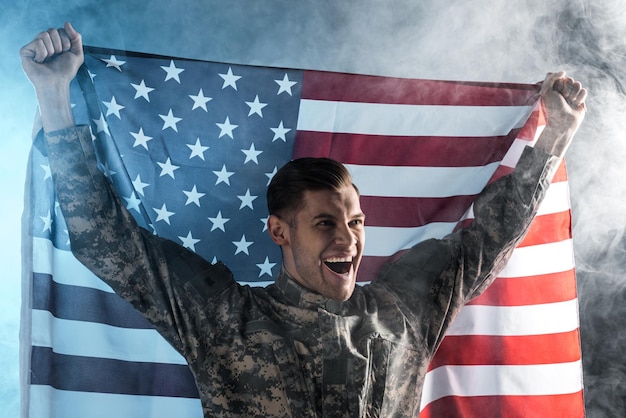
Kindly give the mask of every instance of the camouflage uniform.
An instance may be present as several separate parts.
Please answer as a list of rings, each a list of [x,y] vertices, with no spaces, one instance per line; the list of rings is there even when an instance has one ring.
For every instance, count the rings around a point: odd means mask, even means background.
[[[338,302],[302,288],[283,271],[269,288],[254,288],[237,285],[227,267],[220,263],[214,265],[175,243],[156,237],[136,224],[96,166],[89,128],[77,127],[45,135],[58,198],[69,228],[74,255],[154,324],[161,334],[186,358],[195,377],[205,416],[217,417],[236,416],[255,417],[418,417],[421,391],[428,365],[450,324],[465,303],[489,285],[527,229],[548,186],[557,160],[537,150],[526,149],[514,173],[488,186],[474,205],[475,221],[467,228],[443,239],[422,242],[384,270],[373,284],[357,288],[347,302]]]

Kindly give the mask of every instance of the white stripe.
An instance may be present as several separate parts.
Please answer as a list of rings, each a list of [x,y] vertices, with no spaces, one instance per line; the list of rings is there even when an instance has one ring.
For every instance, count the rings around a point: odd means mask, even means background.
[[[568,332],[578,329],[578,299],[568,301],[545,304],[517,306],[498,306],[468,305],[464,306],[445,334],[454,336],[467,335],[516,336],[554,334]]]
[[[420,410],[424,409],[428,404],[438,399],[448,396],[461,396],[465,397],[482,396],[534,396],[568,394],[580,392],[583,388],[582,381],[582,365],[580,361],[566,363],[531,365],[483,366],[442,366],[427,373],[425,380]]]
[[[526,146],[531,145],[530,141],[516,138],[513,142],[505,155],[502,160],[502,165],[507,167],[514,168],[519,160]]]
[[[59,390],[49,386],[37,385],[30,385],[30,391],[29,418],[121,418],[133,418],[140,417],[163,418],[179,417],[192,418],[202,418],[202,408],[199,398],[180,398],[157,396],[147,396],[99,393],[69,391]]]
[[[480,193],[500,164],[496,162],[485,166],[469,167],[410,167],[380,166],[346,165],[352,176],[362,196],[401,197],[448,197],[452,196],[476,194]]]
[[[32,346],[51,347],[58,354],[114,359],[126,361],[132,361],[179,364],[187,364],[184,358],[177,352],[153,329],[130,329],[97,323],[60,319],[53,316],[50,312],[42,310],[32,310]]]
[[[416,244],[427,239],[434,238],[440,238],[452,232],[456,225],[456,221],[451,223],[431,223],[423,226],[410,228],[384,227],[365,226],[366,242],[364,252],[364,256],[390,256],[398,251],[410,248]]]
[[[55,282],[62,284],[87,287],[113,293],[111,288],[87,269],[84,265],[77,260],[70,251],[60,250],[53,246],[51,241],[47,239],[34,237],[33,240],[33,273],[52,274]]]
[[[530,139],[526,138],[516,138],[502,160],[502,165],[509,167],[515,167],[525,147],[528,146],[534,147],[537,140],[545,128],[545,124],[543,125],[537,125],[534,138]]]
[[[496,162],[485,166],[471,167],[410,167],[346,165],[352,176],[354,182],[359,188],[360,194],[364,196],[399,197],[412,197],[437,198],[464,195],[472,195],[480,193],[500,164]],[[551,183],[540,209],[540,214],[561,212],[570,209],[569,186],[567,181]],[[391,178],[398,181],[390,181]]]
[[[302,99],[300,103],[297,129],[307,131],[404,136],[424,136],[479,137],[505,135],[515,128],[522,127],[533,108],[526,106],[437,106],[343,102]]]
[[[569,185],[567,181],[560,182],[556,182],[551,184],[547,191],[546,195],[539,208],[537,215],[543,215],[559,213],[569,210],[571,207],[569,189]]]
[[[574,259],[573,242],[570,238],[566,240],[544,244],[515,248],[511,257],[507,265],[497,277],[508,278],[525,277],[538,275],[555,273],[567,271],[574,269],[575,265]]]

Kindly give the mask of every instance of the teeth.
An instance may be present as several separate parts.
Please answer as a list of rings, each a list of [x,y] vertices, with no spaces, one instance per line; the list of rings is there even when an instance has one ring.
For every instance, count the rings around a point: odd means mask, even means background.
[[[353,258],[351,257],[330,257],[325,260],[325,262],[331,263],[346,262],[351,263]]]

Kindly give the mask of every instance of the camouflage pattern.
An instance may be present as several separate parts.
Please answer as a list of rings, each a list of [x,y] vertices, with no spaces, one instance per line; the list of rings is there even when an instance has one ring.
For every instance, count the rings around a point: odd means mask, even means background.
[[[238,285],[224,264],[213,265],[178,244],[163,240],[138,227],[96,166],[90,132],[85,126],[45,135],[59,202],[69,227],[72,249],[77,258],[137,308],[189,362],[196,381],[206,417],[418,417],[422,387],[427,368],[447,329],[463,305],[489,285],[527,229],[548,186],[557,160],[530,147],[525,151],[514,173],[490,185],[474,205],[476,219],[471,226],[442,240],[429,240],[418,245],[385,269],[375,283],[358,288],[347,302],[334,301],[302,288],[283,271],[269,288],[255,288]]]

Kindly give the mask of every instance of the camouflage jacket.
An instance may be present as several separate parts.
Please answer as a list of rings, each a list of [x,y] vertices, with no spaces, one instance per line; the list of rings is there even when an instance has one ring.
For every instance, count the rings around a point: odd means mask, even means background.
[[[74,256],[133,304],[187,360],[196,381],[206,417],[418,417],[422,386],[431,359],[450,324],[465,303],[489,286],[527,229],[549,184],[557,159],[527,147],[514,173],[489,185],[474,204],[475,219],[469,227],[439,240],[430,240],[417,245],[384,270],[378,279],[368,286],[357,286],[353,296],[345,303],[332,300],[302,288],[283,271],[268,288],[253,288],[237,284],[225,264],[212,264],[178,244],[157,237],[138,226],[97,169],[88,127],[77,127],[45,135],[59,202],[67,222]]]

